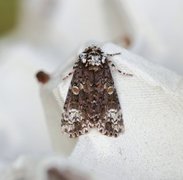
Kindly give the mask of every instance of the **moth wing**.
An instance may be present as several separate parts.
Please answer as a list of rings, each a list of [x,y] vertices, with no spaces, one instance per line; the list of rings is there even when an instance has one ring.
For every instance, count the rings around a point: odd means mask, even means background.
[[[98,92],[100,97],[102,97],[100,103],[99,101],[101,111],[100,118],[97,124],[98,131],[105,135],[110,136],[116,137],[121,133],[124,131],[123,118],[122,112],[116,89],[114,83],[112,75],[108,64],[105,64],[104,68],[103,69],[102,76],[100,75],[96,75],[96,87],[100,84],[101,87],[101,83],[103,88],[98,88]],[[101,76],[103,80],[103,81],[100,80]]]
[[[71,137],[77,137],[88,132],[88,121],[86,117],[85,110],[86,103],[85,98],[86,100],[86,95],[83,90],[82,84],[85,80],[83,79],[85,79],[83,75],[85,69],[79,67],[83,65],[81,64],[79,64],[76,68],[73,75],[69,89],[67,95],[64,106],[64,111],[62,114],[61,125],[62,131],[70,135],[68,136]]]

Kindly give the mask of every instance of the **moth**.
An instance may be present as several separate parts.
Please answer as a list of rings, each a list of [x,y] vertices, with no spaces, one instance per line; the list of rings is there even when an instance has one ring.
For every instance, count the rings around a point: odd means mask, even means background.
[[[75,64],[73,68],[73,76],[71,82],[64,105],[61,122],[61,127],[64,132],[68,134],[71,138],[80,136],[88,132],[90,128],[97,128],[99,132],[105,135],[113,137],[118,137],[118,135],[124,131],[123,117],[121,108],[117,93],[112,76],[110,69],[110,65],[116,67],[111,62],[110,57],[121,54],[120,53],[112,54],[107,54],[98,46],[93,45],[88,47],[81,53],[79,55]],[[117,70],[124,75],[130,76],[133,74],[122,73],[122,71]],[[71,72],[66,78],[72,74]]]

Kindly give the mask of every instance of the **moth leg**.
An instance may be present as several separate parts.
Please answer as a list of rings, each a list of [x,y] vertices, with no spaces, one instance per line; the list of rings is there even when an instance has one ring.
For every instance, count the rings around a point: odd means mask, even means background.
[[[78,62],[77,61],[73,67],[73,71],[69,73],[67,73],[69,74],[62,79],[63,80],[65,80],[73,74],[75,70],[78,66]]]
[[[62,79],[63,80],[65,80],[69,77],[75,72],[73,71],[69,73],[67,73],[69,74]]]
[[[119,52],[119,53],[107,54],[107,56],[113,57],[114,56],[122,54]]]
[[[113,69],[121,74],[121,75],[126,76],[133,76],[133,74],[124,72],[120,70],[117,68],[116,67],[111,61],[107,62],[110,64]]]

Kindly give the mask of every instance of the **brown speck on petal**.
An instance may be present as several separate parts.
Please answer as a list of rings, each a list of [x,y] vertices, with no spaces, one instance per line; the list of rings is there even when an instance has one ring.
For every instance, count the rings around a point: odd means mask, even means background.
[[[43,84],[46,84],[50,79],[50,75],[46,73],[43,71],[39,71],[36,75],[36,77],[38,81],[39,82]]]
[[[122,42],[124,43],[124,47],[127,48],[131,46],[132,42],[132,40],[130,36],[126,35],[127,36],[122,37]]]
[[[54,168],[52,168],[47,171],[48,179],[49,180],[68,180],[63,173],[61,173],[58,169]]]
[[[62,171],[54,167],[53,167],[47,170],[47,179],[50,180],[90,180],[85,176],[87,175],[80,175],[80,173],[78,173],[76,174],[74,170],[70,169],[66,170],[62,170]]]

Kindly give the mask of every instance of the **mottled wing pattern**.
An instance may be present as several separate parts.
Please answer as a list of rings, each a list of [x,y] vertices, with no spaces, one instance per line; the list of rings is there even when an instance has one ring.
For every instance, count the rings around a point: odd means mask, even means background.
[[[93,75],[89,74],[86,73],[87,69],[82,66],[84,66],[81,62],[77,62],[75,68],[75,69],[67,95],[64,106],[64,111],[62,114],[61,126],[63,131],[69,134],[70,137],[75,137],[79,136],[88,132],[89,126],[89,121],[86,111],[87,113],[87,102],[90,92],[91,86],[87,83],[89,82],[88,77],[92,78]],[[90,73],[92,72],[87,72]],[[84,89],[85,86],[85,91]]]
[[[66,99],[64,106],[64,111],[62,115],[62,128],[64,132],[68,133],[70,137],[76,137],[83,134],[87,132],[90,128],[95,127],[104,135],[117,137],[121,133],[123,129],[123,121],[120,104],[118,98],[114,83],[110,70],[108,63],[103,64],[103,67],[85,67],[83,63],[78,62],[76,67]]]
[[[97,105],[100,110],[100,113],[99,118],[95,126],[96,126],[101,133],[108,136],[112,136],[116,137],[124,130],[123,119],[122,113],[118,97],[115,87],[114,83],[109,66],[107,62],[104,65],[100,70],[95,73],[95,87],[96,95],[98,96],[98,100]]]

